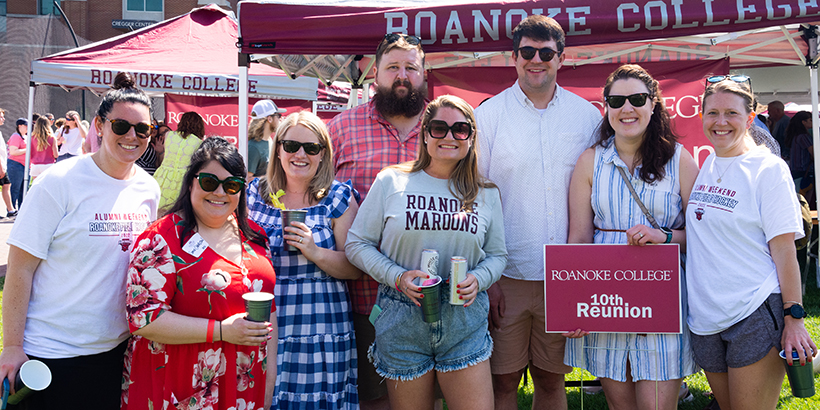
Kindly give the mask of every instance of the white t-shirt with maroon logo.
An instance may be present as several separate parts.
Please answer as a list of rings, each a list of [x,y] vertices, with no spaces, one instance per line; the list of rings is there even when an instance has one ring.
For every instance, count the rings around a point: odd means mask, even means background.
[[[795,240],[803,237],[801,213],[790,172],[784,161],[765,149],[758,148],[737,157],[717,157],[714,153],[705,160],[691,193],[686,212],[687,256],[687,281],[689,312],[688,323],[692,332],[701,335],[715,334],[728,328],[747,317],[758,308],[770,294],[781,292],[776,268],[767,243],[781,234],[795,233]]]
[[[66,358],[110,351],[129,336],[125,313],[125,284],[130,249],[137,236],[155,219],[160,190],[155,180],[138,166],[134,176],[126,180],[115,179],[102,172],[90,156],[81,156],[57,163],[36,179],[24,201],[7,242],[42,260],[34,273],[24,336],[24,351],[30,355],[46,358]]]

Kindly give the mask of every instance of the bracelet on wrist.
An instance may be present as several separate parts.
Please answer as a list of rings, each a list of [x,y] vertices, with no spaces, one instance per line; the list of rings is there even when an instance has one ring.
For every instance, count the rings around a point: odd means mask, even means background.
[[[206,343],[213,343],[213,333],[215,324],[215,320],[211,319],[210,319],[208,323],[206,337]]]
[[[401,272],[397,277],[395,283],[396,290],[403,293],[399,287],[399,284],[403,275],[406,272]]]

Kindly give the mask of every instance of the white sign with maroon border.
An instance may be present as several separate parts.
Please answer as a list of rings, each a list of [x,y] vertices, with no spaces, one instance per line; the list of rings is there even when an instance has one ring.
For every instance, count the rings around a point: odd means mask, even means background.
[[[643,247],[627,245],[597,244],[569,244],[565,245],[544,245],[545,285],[546,333],[561,333],[580,329],[591,332],[636,333],[682,333],[681,290],[682,283],[679,267],[679,244],[648,245]]]

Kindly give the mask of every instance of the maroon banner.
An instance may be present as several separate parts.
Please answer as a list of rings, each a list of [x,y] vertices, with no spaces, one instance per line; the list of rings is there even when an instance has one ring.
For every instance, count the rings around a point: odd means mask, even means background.
[[[353,7],[336,4],[330,5],[279,4],[267,0],[245,1],[238,4],[240,38],[243,53],[311,54],[371,54],[385,33],[401,32],[419,36],[426,52],[480,51],[507,51],[511,49],[512,30],[522,20],[532,14],[542,14],[555,18],[566,31],[568,46],[596,44],[676,37],[718,32],[728,32],[814,21],[820,17],[820,7],[815,0],[739,0],[735,1],[643,0],[638,1],[582,0],[569,2],[565,0],[515,0],[480,3],[455,4],[439,1],[408,7],[386,7],[374,1],[372,7]]]
[[[700,116],[700,101],[704,88],[704,78],[708,76],[729,73],[729,62],[725,60],[663,63],[641,63],[659,82],[666,105],[672,119],[675,132],[681,137],[680,142],[697,159],[699,166],[713,150],[711,144],[703,134]],[[428,71],[428,87],[432,96],[451,94],[462,97],[474,107],[478,106],[483,100],[500,92],[512,85],[518,79],[514,67],[458,67],[439,69]],[[577,67],[562,67],[557,76],[558,84],[588,100],[598,107],[603,114],[603,87],[607,77],[621,64],[590,64]]]
[[[544,252],[545,270],[546,332],[565,332],[580,329],[591,332],[640,333],[681,333],[683,328],[681,309],[681,285],[679,266],[679,249],[677,244],[639,246],[621,245],[575,244],[571,245],[545,245]]]
[[[219,97],[193,96],[173,94],[165,94],[165,116],[166,122],[172,129],[176,129],[182,114],[189,111],[197,112],[202,116],[205,122],[206,137],[219,135],[238,145],[237,137],[239,132],[238,97]],[[297,100],[275,100],[277,106],[287,110],[287,114],[304,110],[310,110],[312,106],[311,101]],[[249,100],[248,114],[253,105],[258,99]],[[252,117],[248,116],[245,120],[249,123]]]

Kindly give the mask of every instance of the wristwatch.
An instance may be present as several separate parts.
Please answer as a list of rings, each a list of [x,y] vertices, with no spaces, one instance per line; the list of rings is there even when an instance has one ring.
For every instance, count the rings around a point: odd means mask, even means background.
[[[800,319],[806,317],[805,309],[799,304],[794,304],[785,310],[784,308],[784,316],[791,316],[796,319]]]
[[[666,239],[664,243],[666,244],[671,243],[673,234],[671,229],[665,227],[661,227],[660,230],[664,233],[666,234]]]

